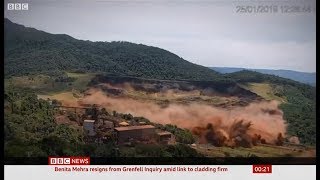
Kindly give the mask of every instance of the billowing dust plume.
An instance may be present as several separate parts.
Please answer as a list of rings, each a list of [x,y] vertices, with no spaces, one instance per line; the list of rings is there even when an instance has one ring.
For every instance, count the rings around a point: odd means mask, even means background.
[[[89,104],[98,104],[105,107],[110,110],[115,110],[124,113],[130,113],[135,116],[142,116],[147,118],[154,122],[164,124],[173,124],[178,126],[178,127],[190,129],[193,133],[199,137],[199,143],[211,143],[217,146],[227,145],[228,146],[242,146],[249,147],[258,143],[268,143],[282,145],[286,131],[286,124],[283,118],[283,114],[278,108],[278,103],[275,101],[267,102],[253,103],[245,107],[238,107],[228,110],[207,105],[197,104],[193,103],[188,105],[172,104],[164,108],[152,102],[144,102],[132,99],[120,97],[109,97],[99,90],[91,90],[90,95],[86,96],[82,101]]]

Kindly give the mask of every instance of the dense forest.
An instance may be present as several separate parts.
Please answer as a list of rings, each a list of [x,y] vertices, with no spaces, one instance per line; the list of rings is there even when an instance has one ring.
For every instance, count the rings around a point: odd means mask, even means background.
[[[119,75],[127,75],[139,77],[162,79],[180,79],[207,80],[220,77],[217,72],[211,70],[205,67],[191,63],[176,55],[160,48],[126,42],[94,42],[78,40],[66,35],[57,35],[51,34],[31,28],[27,28],[21,25],[16,24],[7,19],[5,19],[5,73],[6,77],[10,76],[46,73],[53,73],[58,74],[64,71],[91,72],[98,72],[111,73]]]

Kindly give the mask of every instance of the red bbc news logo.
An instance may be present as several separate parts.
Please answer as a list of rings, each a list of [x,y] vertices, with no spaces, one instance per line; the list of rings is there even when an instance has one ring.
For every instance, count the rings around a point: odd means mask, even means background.
[[[48,165],[89,165],[90,163],[90,157],[48,157]]]
[[[254,165],[252,166],[253,168],[253,173],[272,173],[272,165]]]

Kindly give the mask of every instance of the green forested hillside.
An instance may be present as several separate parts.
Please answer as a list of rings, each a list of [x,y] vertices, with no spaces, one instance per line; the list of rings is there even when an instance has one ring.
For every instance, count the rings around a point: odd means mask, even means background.
[[[218,77],[218,73],[200,65],[193,64],[168,51],[154,47],[126,42],[94,42],[78,40],[66,35],[57,35],[51,34],[31,28],[27,28],[21,25],[16,24],[5,18],[5,76],[12,76],[45,73],[58,73],[64,71],[102,72],[123,75],[128,75],[140,77],[163,79],[182,79],[205,80],[213,79]]]

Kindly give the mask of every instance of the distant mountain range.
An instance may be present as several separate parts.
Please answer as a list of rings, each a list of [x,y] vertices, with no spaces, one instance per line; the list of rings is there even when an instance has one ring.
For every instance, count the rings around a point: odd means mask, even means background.
[[[227,67],[208,67],[213,70],[224,74],[229,73],[237,72],[239,71],[246,70],[255,71],[260,73],[274,75],[285,78],[290,79],[303,83],[308,84],[314,86],[316,85],[316,73],[301,72],[297,71],[289,70],[282,70],[262,69],[255,69],[245,68]]]

